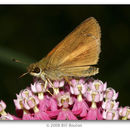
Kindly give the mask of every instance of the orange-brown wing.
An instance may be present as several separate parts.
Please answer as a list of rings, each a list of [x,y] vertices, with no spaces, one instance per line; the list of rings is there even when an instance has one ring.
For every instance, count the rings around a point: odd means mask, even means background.
[[[85,77],[94,75],[98,73],[99,71],[99,69],[93,66],[81,66],[77,67],[73,67],[67,68],[63,68],[60,70],[61,74],[62,72],[61,77],[69,76],[72,77],[70,76],[79,77]]]
[[[60,68],[66,68],[76,66],[84,66],[97,64],[100,51],[100,27],[95,18],[92,17],[87,19],[83,22],[72,32],[62,41],[46,56],[47,61],[47,67],[55,69]]]
[[[81,24],[62,41],[48,54],[46,58],[48,59],[47,67],[58,68],[66,68],[76,66],[84,66],[97,64],[100,51],[100,27],[95,18],[91,17],[82,22]]]

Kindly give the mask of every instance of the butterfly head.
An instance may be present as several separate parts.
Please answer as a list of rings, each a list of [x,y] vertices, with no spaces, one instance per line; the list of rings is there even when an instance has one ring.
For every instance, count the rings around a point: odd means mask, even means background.
[[[40,76],[42,72],[42,69],[40,68],[38,64],[34,63],[32,65],[31,63],[27,69],[28,73],[29,73],[33,76],[37,77],[41,77]]]

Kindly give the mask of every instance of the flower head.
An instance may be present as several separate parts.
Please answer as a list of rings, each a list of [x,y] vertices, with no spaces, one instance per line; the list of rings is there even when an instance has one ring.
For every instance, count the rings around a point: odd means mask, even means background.
[[[124,120],[130,119],[130,107],[126,106],[127,107],[122,108],[124,107],[120,107],[119,110],[119,114],[122,118]]]
[[[102,116],[103,114],[103,118],[106,120],[118,120],[119,118],[119,112],[116,110],[104,110]]]
[[[54,80],[52,84],[54,85],[54,88],[60,88],[64,86],[65,85],[65,81],[63,80],[55,80],[55,82]],[[51,88],[52,88],[51,84],[48,84],[48,87]]]
[[[70,93],[68,92],[66,93],[61,93],[57,96],[58,104],[59,107],[63,106],[64,108],[68,108],[68,106],[73,104],[73,101],[71,97],[70,98]]]
[[[1,115],[0,120],[14,120],[13,116],[8,113],[9,114],[3,115],[2,116]]]
[[[59,88],[64,86],[65,82],[66,81],[63,80],[59,81],[54,81],[53,83],[55,88]]]
[[[116,100],[118,96],[118,92],[116,93],[114,89],[110,88],[107,88],[105,92],[104,97],[106,100]]]
[[[70,86],[70,92],[75,95],[84,94],[85,94],[85,93],[87,89],[87,82],[86,84],[84,79],[76,80],[77,79],[72,79],[71,82],[73,86]]]
[[[107,84],[108,83],[104,83],[100,80],[93,80],[95,81],[90,81],[88,85],[89,89],[93,91],[95,91],[102,92],[106,90]]]
[[[26,88],[26,89],[20,91],[19,95],[17,95],[17,98],[23,98],[21,99],[28,98],[33,95],[32,90],[31,92],[30,88]]]
[[[14,103],[17,109],[24,109],[29,110],[38,104],[39,104],[39,100],[38,97],[33,94],[30,89],[25,89],[21,91],[20,91],[19,95],[15,95],[17,96],[17,99],[14,100]]]
[[[29,110],[33,108],[37,105],[39,104],[39,98],[38,100],[37,96],[31,96],[27,99],[23,99],[22,103],[24,108],[27,110]]]
[[[31,89],[33,93],[37,93],[46,92],[46,88],[45,88],[44,84],[38,81],[34,82],[34,84],[31,84]]]
[[[65,110],[61,109],[58,115],[57,120],[77,120],[77,118],[78,117],[74,116],[74,114],[68,109]]]
[[[70,84],[64,80],[55,81],[47,80],[45,82],[40,79],[36,78],[34,81],[34,83],[30,85],[30,86],[23,90],[21,90],[19,94],[16,94],[17,99],[14,99],[14,103],[16,108],[16,112],[18,116],[18,117],[5,112],[6,106],[6,104],[2,101],[0,101],[0,120],[49,120],[53,119],[60,120],[78,120],[76,119],[89,120],[129,120],[130,118],[130,107],[126,106],[127,107],[120,107],[119,109],[119,104],[116,100],[118,96],[118,92],[111,88],[106,88],[107,84],[102,82],[101,80],[95,80],[91,78],[86,79],[84,78],[74,79],[70,80]]]
[[[117,110],[119,105],[119,102],[108,100],[102,103],[102,108],[106,110],[113,110],[111,109]]]
[[[85,95],[84,95],[89,102],[98,102],[103,101],[103,93],[101,93],[97,91],[94,91],[90,90],[92,91],[87,91]]]
[[[23,100],[27,99],[33,95],[33,94],[30,89],[26,88],[28,89],[21,90],[19,94],[16,94],[17,99],[14,99],[14,103],[17,109],[23,109],[24,105],[23,107]]]

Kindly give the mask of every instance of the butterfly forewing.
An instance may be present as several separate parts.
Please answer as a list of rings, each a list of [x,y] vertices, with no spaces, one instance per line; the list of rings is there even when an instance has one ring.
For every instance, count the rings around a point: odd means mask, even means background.
[[[94,65],[97,64],[100,51],[100,27],[95,18],[92,17],[87,19],[83,22],[72,32],[63,40],[46,56],[46,60],[48,61],[46,65],[46,71],[48,75],[53,73],[53,70],[57,77],[59,73],[61,77],[61,75],[72,76],[76,76],[80,75],[81,76],[85,76],[85,73],[89,73],[86,71],[89,70],[91,76],[94,70],[95,69],[90,68],[90,65]],[[96,69],[95,72],[96,74]]]

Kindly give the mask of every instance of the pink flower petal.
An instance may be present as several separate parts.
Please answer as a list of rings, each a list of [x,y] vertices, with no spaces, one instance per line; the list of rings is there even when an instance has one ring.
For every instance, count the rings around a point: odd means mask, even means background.
[[[61,80],[59,86],[59,87],[63,87],[65,83],[65,81],[63,80]]]
[[[70,90],[71,94],[74,94],[74,91],[72,87],[70,85]]]
[[[116,100],[118,96],[118,92],[117,94],[116,92],[112,99],[115,100]]]
[[[22,118],[22,120],[35,120],[33,116],[30,114],[24,114]]]
[[[103,85],[103,91],[105,91],[107,87],[107,83],[105,82]]]
[[[39,105],[39,107],[38,107],[40,111],[44,112],[47,111],[48,106],[48,102],[49,103],[47,99],[42,99],[44,100],[40,100]]]
[[[85,78],[81,78],[79,81],[79,84],[84,84],[85,82]]]
[[[59,81],[54,81],[53,83],[55,88],[58,88],[59,86]]]
[[[20,103],[20,100],[16,99],[18,100],[15,99],[13,100],[15,105],[16,109],[22,109],[22,107]]]
[[[72,79],[71,82],[73,85],[74,86],[78,85],[77,84],[77,81],[74,79]]]
[[[102,116],[105,120],[106,118],[106,113],[107,115],[106,111],[103,111]]]
[[[86,93],[86,86],[84,84],[81,91],[83,95],[84,94]]]
[[[122,111],[122,116],[126,116],[127,111],[127,107],[124,107]]]
[[[28,102],[27,102],[30,108],[33,108],[35,105],[33,101],[32,100],[28,100]]]
[[[107,112],[106,119],[108,120],[112,120],[113,116],[114,115],[110,112]]]
[[[94,101],[97,102],[101,101],[100,100],[100,95],[97,93],[95,96],[95,97]]]
[[[41,92],[43,92],[43,86],[39,83],[37,83],[36,86],[35,86],[38,93]]]
[[[77,101],[77,99],[72,109],[72,112],[75,114],[80,114],[80,117],[85,117],[87,114],[88,107],[87,103],[83,100],[81,101]]]
[[[87,120],[96,120],[97,118],[97,109],[90,108],[87,115]]]
[[[48,117],[55,118],[56,118],[60,111],[58,110],[54,111],[46,111],[46,113],[50,116]]]
[[[57,103],[55,99],[51,98],[50,99],[50,107],[51,111],[57,111],[58,107],[57,109]]]
[[[0,102],[0,106],[1,106],[3,110],[6,109],[6,104],[4,103],[5,102],[1,100]],[[0,111],[1,111],[1,110],[0,109]]]
[[[57,119],[58,120],[77,120],[77,119],[69,109],[67,110],[62,110],[60,111],[58,116]]]
[[[13,120],[22,120],[22,119],[13,115],[12,114]]]
[[[58,115],[57,120],[66,120],[66,113],[65,112],[61,110]]]
[[[34,85],[31,84],[31,89],[33,93],[37,93],[37,91],[34,83]]]
[[[50,118],[48,114],[44,112],[37,112],[36,114],[35,112],[34,119],[35,120],[50,120]]]
[[[76,116],[74,116],[74,114],[68,109],[66,112],[66,113],[68,120],[78,120]]]
[[[92,97],[90,92],[87,92],[86,95],[87,100],[90,102],[92,101]]]

